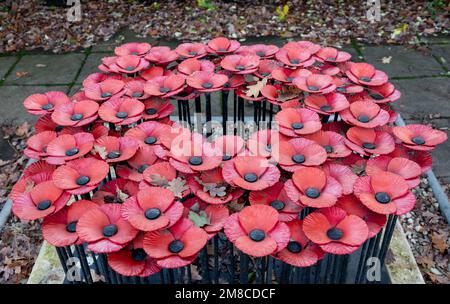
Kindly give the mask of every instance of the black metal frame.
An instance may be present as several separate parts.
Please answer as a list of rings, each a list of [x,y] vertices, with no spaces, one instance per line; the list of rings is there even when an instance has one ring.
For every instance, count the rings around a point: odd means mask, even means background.
[[[289,265],[270,256],[261,258],[254,258],[244,254],[237,249],[227,240],[225,235],[221,233],[212,238],[200,253],[198,259],[191,265],[175,269],[163,269],[158,273],[148,277],[127,277],[119,274],[109,267],[106,254],[99,254],[88,251],[85,245],[75,245],[56,248],[59,257],[63,268],[66,274],[71,271],[68,262],[69,257],[79,259],[79,280],[68,280],[66,275],[65,283],[94,283],[91,271],[104,278],[104,282],[114,284],[137,284],[160,283],[164,284],[195,283],[262,283],[267,284],[275,282],[283,284],[298,284],[379,283],[380,281],[368,281],[366,274],[371,265],[367,265],[368,259],[372,257],[378,258],[380,264],[376,266],[380,272],[384,269],[384,262],[397,219],[396,215],[389,215],[385,227],[375,236],[365,242],[357,251],[350,255],[340,255],[326,254],[322,260],[310,267],[300,268]],[[202,100],[204,104],[206,123],[212,120],[212,104],[211,93],[206,93],[192,100],[178,100],[178,119],[192,127],[192,118],[190,105],[194,103],[195,115],[202,113]],[[244,122],[245,112],[245,100],[232,90],[219,92],[220,97],[222,117],[221,122],[224,134],[230,131],[226,129],[226,124],[229,120],[228,105],[230,97],[233,104],[233,112],[230,117],[234,123]],[[253,119],[257,126],[271,128],[274,113],[281,108],[266,100],[251,102],[253,109]],[[105,180],[106,183],[115,177],[115,173],[112,168]],[[242,123],[233,132],[237,134],[243,134]],[[303,218],[311,211],[306,207],[299,216]],[[77,197],[77,199],[90,199],[91,193]],[[200,274],[202,280],[195,280],[193,267],[196,267],[195,275]],[[211,130],[203,130],[203,123],[200,130],[208,135],[211,134]],[[321,121],[326,122],[331,121],[330,117],[324,116]],[[332,120],[337,121],[339,117],[335,115]],[[386,282],[385,274],[382,281]],[[92,261],[90,266],[88,258]]]

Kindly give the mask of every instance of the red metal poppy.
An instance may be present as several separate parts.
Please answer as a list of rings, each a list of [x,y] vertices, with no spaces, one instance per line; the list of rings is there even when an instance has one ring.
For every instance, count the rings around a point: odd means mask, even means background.
[[[306,216],[303,222],[303,230],[306,236],[313,242],[319,245],[322,250],[328,253],[341,255],[342,254],[348,254],[352,253],[358,249],[360,245],[366,241],[369,235],[369,229],[365,221],[358,216],[352,214],[348,215],[342,208],[335,207],[334,207],[317,210]]]
[[[147,81],[160,76],[168,76],[173,74],[172,71],[166,70],[162,67],[158,66],[153,66],[148,69],[141,72],[139,76],[141,78]]]
[[[300,108],[286,108],[279,112],[275,115],[275,119],[279,124],[279,132],[287,136],[291,137],[295,137],[303,135],[310,134],[314,133],[320,130],[322,126],[319,115],[313,111],[308,109]]]
[[[58,136],[48,144],[46,149],[47,153],[46,160],[48,163],[57,165],[64,164],[68,161],[84,156],[92,150],[94,143],[94,137],[89,133],[81,132],[74,135],[67,134]]]
[[[258,56],[254,55],[240,56],[242,55],[228,55],[223,58],[220,63],[221,67],[226,70],[230,71],[237,74],[249,74],[255,72],[258,68],[260,60]]]
[[[152,97],[143,102],[145,103],[144,104],[145,108],[143,115],[143,119],[146,120],[159,120],[167,117],[173,113],[174,107],[170,102],[171,101],[166,99],[166,100],[156,97]]]
[[[276,59],[290,67],[308,67],[314,64],[315,60],[311,53],[307,49],[299,47],[294,48],[288,47],[290,48],[282,47],[275,55]]]
[[[122,217],[128,221],[132,226],[141,231],[154,231],[171,227],[181,218],[184,209],[183,204],[175,200],[173,193],[169,190],[157,187],[149,187],[144,190],[139,191],[136,196],[128,198],[122,206]]]
[[[27,140],[27,146],[24,153],[27,157],[38,160],[47,156],[47,147],[50,142],[57,138],[57,133],[53,131],[45,131],[32,136]]]
[[[289,139],[276,131],[271,129],[264,129],[255,132],[251,134],[251,135],[247,141],[247,148],[250,153],[250,155],[268,158],[272,157],[274,153],[279,154],[279,142]]]
[[[216,138],[213,143],[215,148],[222,152],[222,161],[229,161],[245,150],[245,141],[239,136],[227,135],[223,135]]]
[[[336,86],[336,91],[347,95],[350,94],[354,94],[363,92],[364,88],[363,86],[357,85],[356,85],[346,77],[333,77],[333,82]]]
[[[85,78],[82,83],[83,87],[87,87],[93,84],[97,84],[103,82],[104,80],[111,79],[124,80],[121,75],[116,74],[110,75],[112,74],[96,73],[92,73]],[[78,96],[80,95],[84,95],[84,91],[81,91],[72,96],[72,101],[77,100],[75,101],[80,101],[85,99],[87,98],[83,98],[79,99]]]
[[[396,144],[395,147],[394,151],[387,155],[394,158],[395,157],[400,157],[409,159],[413,161],[418,164],[421,168],[422,172],[422,174],[426,173],[428,170],[432,168],[432,158],[430,153],[426,151],[423,151],[411,150],[407,148],[400,144]]]
[[[223,205],[211,205],[202,201],[197,198],[193,198],[186,200],[183,204],[185,208],[184,216],[192,219],[201,218],[205,220],[200,222],[201,221],[194,222],[194,224],[203,229],[208,235],[208,239],[210,239],[223,229],[225,223],[229,216],[229,211],[227,207]]]
[[[280,172],[278,168],[269,162],[266,158],[258,156],[238,156],[231,161],[224,163],[222,173],[226,182],[235,187],[239,187],[244,189],[253,191],[266,189],[279,181],[280,176]]]
[[[226,54],[232,53],[238,50],[240,46],[240,43],[236,40],[230,40],[226,38],[222,37],[218,37],[213,39],[208,42],[207,46],[207,50],[209,53],[221,55]]]
[[[133,157],[136,153],[139,147],[139,142],[135,139],[131,137],[126,136],[122,137],[109,136],[105,136],[96,140],[94,148],[99,157],[104,160],[108,163],[116,163],[128,160]]]
[[[358,177],[352,170],[351,168],[345,165],[340,164],[336,163],[329,163],[324,164],[323,169],[327,176],[331,176],[333,178],[338,181],[342,188],[342,193],[345,195],[353,193],[353,188],[354,184]]]
[[[389,122],[390,116],[388,112],[380,108],[377,104],[370,101],[358,101],[352,103],[349,108],[344,110],[339,113],[342,119],[348,124],[360,127],[367,128],[373,128],[385,125]]]
[[[127,137],[133,138],[138,141],[141,147],[151,147],[161,145],[163,136],[170,134],[172,128],[168,125],[164,124],[154,121],[149,121],[142,123],[126,132],[125,135]]]
[[[17,217],[24,220],[34,220],[42,218],[55,213],[62,209],[67,203],[71,197],[71,195],[65,191],[60,189],[51,181],[44,181],[34,186],[30,191],[22,193],[15,198],[12,206],[12,210]]]
[[[167,185],[167,183],[177,178],[177,171],[171,166],[169,162],[158,162],[149,167],[143,172],[143,176],[144,180],[139,184],[139,189],[142,190],[148,187],[152,187],[157,186],[163,187]]]
[[[306,77],[298,77],[294,79],[292,83],[297,87],[303,91],[310,93],[317,94],[325,94],[334,91],[336,87],[333,82],[333,78],[328,75],[313,74]]]
[[[314,141],[323,147],[327,153],[328,157],[333,158],[341,158],[349,156],[351,154],[351,150],[346,147],[345,142],[345,138],[339,134],[335,132],[329,131],[323,131],[321,130],[315,133],[303,136],[306,138]]]
[[[403,127],[396,126],[391,129],[393,133],[403,144],[406,147],[413,150],[424,151],[429,151],[434,149],[437,145],[442,143],[447,140],[448,136],[445,132],[439,130],[435,130],[429,126],[416,124],[411,124]]]
[[[131,196],[135,196],[139,190],[137,183],[132,181],[121,178],[116,178],[102,185],[93,195],[91,200],[99,205],[106,204],[116,203],[121,204],[127,200]]]
[[[119,97],[126,93],[124,89],[126,83],[117,79],[109,78],[99,83],[89,85],[84,88],[85,94],[87,98],[97,101],[102,102],[110,99],[113,97]]]
[[[258,67],[257,71],[254,74],[260,78],[267,78],[271,79],[272,77],[272,72],[277,69],[279,69],[282,65],[281,63],[275,60],[261,60]]]
[[[200,71],[213,73],[215,69],[215,67],[214,63],[208,60],[199,60],[195,58],[190,58],[180,63],[177,67],[178,72],[185,75],[191,75],[195,73]]]
[[[133,157],[127,161],[127,165],[118,165],[115,169],[117,175],[125,179],[131,180],[137,182],[143,181],[143,173],[145,169],[154,164],[158,159],[154,151],[154,148],[150,147],[143,147],[141,146]]]
[[[230,187],[225,181],[222,175],[222,168],[219,167],[208,171],[204,171],[194,175],[188,176],[187,183],[192,193],[202,200],[210,204],[224,204],[237,199],[244,194],[244,190],[237,188]]]
[[[326,115],[330,115],[334,113],[346,110],[350,105],[345,95],[338,93],[330,93],[322,95],[317,95],[315,94],[309,95],[304,99],[306,107],[318,113]]]
[[[58,135],[63,134],[75,134],[83,131],[84,130],[80,127],[72,127],[59,125],[55,123],[52,119],[51,114],[47,114],[43,116],[42,116],[37,120],[34,129],[35,127],[35,133],[37,134],[46,131],[53,131],[57,133]]]
[[[42,233],[45,240],[52,245],[60,247],[78,244],[82,242],[76,232],[77,223],[81,216],[90,209],[94,209],[99,206],[89,200],[79,200],[65,207],[58,212],[45,218],[42,224]]]
[[[101,63],[98,67],[99,70],[105,73],[111,73],[109,66],[115,62],[116,58],[116,56],[107,56],[109,57],[104,57],[101,59]]]
[[[376,175],[359,177],[354,186],[354,193],[358,198],[366,207],[375,212],[381,214],[392,214],[401,215],[411,211],[414,207],[416,200],[415,196],[410,190],[408,185],[402,177],[396,174],[388,172],[380,172]]]
[[[374,86],[370,87],[363,93],[362,94],[362,98],[366,100],[369,100],[375,103],[381,104],[393,102],[399,100],[401,96],[401,94],[399,91],[395,89],[394,85],[388,82],[384,84],[379,86]]]
[[[253,205],[246,207],[239,212],[231,215],[226,222],[224,226],[224,231],[229,241],[233,243],[241,251],[248,255],[256,257],[261,257],[276,253],[282,250],[288,245],[290,234],[288,226],[284,223],[279,221],[279,216],[277,211],[272,207],[265,205]]]
[[[302,138],[293,138],[287,141],[280,141],[278,147],[278,153],[274,153],[274,157],[282,169],[283,169],[289,172],[293,172],[298,169],[303,167],[318,166],[324,163],[327,159],[327,151],[320,145],[315,143],[314,141]]]
[[[292,49],[301,48],[308,50],[311,54],[314,54],[318,52],[321,48],[321,46],[317,44],[313,43],[309,41],[293,41],[287,43],[282,47],[285,49],[289,49],[294,48]]]
[[[290,231],[290,239],[288,244],[286,248],[276,254],[275,257],[288,264],[298,267],[308,267],[314,265],[323,258],[324,254],[320,247],[312,242],[308,239],[303,231],[303,220],[293,220],[295,221],[288,222],[287,225]]]
[[[349,63],[349,69],[347,69],[345,73],[350,80],[357,84],[368,86],[379,86],[384,84],[388,82],[388,77],[383,71],[377,70],[371,65],[367,63],[359,62],[361,63]]]
[[[315,55],[324,61],[329,62],[343,62],[347,61],[351,59],[351,54],[348,53],[343,51],[339,51],[336,49],[332,47],[324,47],[326,48],[321,48]]]
[[[150,95],[144,92],[144,87],[145,81],[143,80],[134,80],[126,82],[125,89],[125,96],[136,99],[140,100],[144,100],[149,99]]]
[[[179,57],[178,53],[175,51],[166,46],[159,46],[157,47],[153,47],[145,57],[144,57],[146,60],[156,64],[165,66],[172,62],[176,61]]]
[[[346,211],[348,215],[355,215],[363,219],[366,223],[369,229],[368,239],[377,235],[382,229],[385,226],[387,219],[385,215],[378,214],[372,211],[366,207],[353,195],[345,195],[340,198],[337,202],[335,206],[340,208]]]
[[[138,100],[125,97],[120,98],[114,98],[107,101],[102,104],[97,112],[102,120],[120,125],[128,125],[138,121],[141,118],[145,108],[144,104]]]
[[[202,229],[196,226],[188,219],[182,218],[173,226],[165,230],[146,232],[144,240],[144,249],[149,256],[156,259],[158,266],[165,268],[179,268],[191,264],[196,258],[199,251],[206,245],[208,238],[207,233]]]
[[[44,115],[53,112],[56,106],[70,102],[70,100],[66,94],[62,92],[55,91],[51,91],[44,94],[35,94],[31,95],[24,100],[23,104],[29,113],[35,115]]]
[[[299,101],[300,97],[297,92],[292,93],[282,89],[286,88],[280,85],[266,85],[261,89],[261,93],[269,102],[280,106],[286,103]]]
[[[92,158],[85,158],[73,160],[57,168],[53,173],[52,178],[54,183],[58,188],[63,189],[72,194],[77,195],[88,193],[97,187],[106,176],[109,171],[109,166],[106,162]]]
[[[168,76],[159,76],[152,79],[148,80],[144,86],[144,91],[152,96],[158,96],[162,98],[167,98],[171,96],[175,95],[179,93],[183,90],[185,82],[185,77],[178,75],[173,74]]]
[[[228,82],[228,77],[223,74],[218,74],[211,72],[202,71],[198,71],[187,77],[186,81],[189,86],[195,89],[200,92],[211,92],[220,90],[223,85]]]
[[[140,233],[133,241],[124,248],[119,251],[108,254],[107,259],[109,266],[118,273],[125,276],[132,276],[147,277],[157,273],[162,269],[157,264],[155,259],[149,257],[143,248],[143,244],[144,234]]]
[[[116,56],[127,56],[131,55],[138,56],[144,56],[150,51],[151,47],[151,45],[147,43],[139,43],[129,42],[131,43],[126,43],[122,45],[115,48],[114,52]]]
[[[33,163],[25,169],[22,176],[16,183],[12,188],[9,196],[13,201],[20,195],[24,193],[28,193],[35,186],[40,183],[51,180],[53,171],[55,170],[56,166],[49,164],[44,161],[38,161]]]
[[[363,155],[380,154],[382,155],[391,153],[394,149],[395,145],[394,140],[392,136],[386,132],[374,129],[367,129],[359,127],[352,127],[346,132],[347,138],[345,142],[347,146],[354,151]]]
[[[251,205],[265,205],[270,206],[276,210],[279,214],[279,221],[288,222],[296,219],[303,208],[302,206],[296,203],[290,199],[287,195],[282,182],[277,182],[272,186],[263,190],[259,191],[251,191],[248,198]]]
[[[228,90],[235,89],[245,84],[246,82],[244,75],[237,74],[233,74],[232,72],[225,70],[221,70],[217,72],[219,73],[217,74],[223,74],[227,76],[228,78],[228,80],[224,85],[222,89],[223,90]]]
[[[98,103],[90,100],[83,100],[75,103],[70,102],[57,106],[51,116],[52,120],[57,124],[63,126],[70,126],[77,127],[86,125],[91,123],[96,120],[98,116],[97,112],[99,108]]]
[[[215,148],[213,144],[206,142],[205,138],[200,134],[195,133],[189,139],[185,136],[179,136],[172,141],[170,149],[170,157],[169,162],[177,171],[190,174],[192,173],[210,170],[218,167],[222,161],[222,153],[219,149]]]
[[[303,205],[318,208],[330,207],[334,205],[339,197],[342,195],[342,186],[337,180],[329,175],[327,175],[325,171],[321,169],[313,167],[305,167],[296,170],[292,176],[292,179],[285,182],[285,190],[290,199],[295,202],[299,202]]]
[[[273,70],[271,74],[274,79],[287,84],[288,86],[295,78],[300,77],[306,77],[311,76],[312,72],[306,69],[299,68],[295,69],[287,68],[276,68],[278,69]]]
[[[178,45],[176,49],[175,50],[181,57],[186,58],[200,58],[206,56],[207,54],[205,45],[201,43],[183,43],[179,45]]]
[[[149,66],[149,62],[140,56],[134,55],[126,55],[122,56],[116,57],[115,61],[109,66],[109,70],[116,73],[127,74],[134,74],[139,72],[145,69]]]
[[[129,242],[135,238],[138,233],[138,231],[125,220],[121,216],[121,204],[106,204],[92,209],[88,210],[80,217],[76,226],[76,231],[81,240],[88,243],[87,249],[97,253],[106,253],[117,252],[126,246]]]
[[[275,45],[255,44],[256,45],[251,45],[246,47],[256,55],[263,59],[271,58],[272,57],[278,52],[279,48]]]
[[[365,170],[367,175],[371,176],[379,174],[381,172],[390,172],[399,175],[404,178],[410,188],[414,188],[420,184],[420,176],[422,173],[422,169],[418,164],[413,161],[406,158],[398,157],[393,158],[389,156],[379,156],[379,157],[368,159]]]

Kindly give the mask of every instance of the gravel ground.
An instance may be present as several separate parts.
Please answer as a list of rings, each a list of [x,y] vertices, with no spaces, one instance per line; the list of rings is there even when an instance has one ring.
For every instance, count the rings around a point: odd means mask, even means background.
[[[26,283],[27,280],[39,251],[42,241],[39,221],[22,222],[12,214],[5,225],[0,231],[0,284],[9,283]],[[7,148],[4,145],[0,151],[0,210],[2,208],[12,187],[20,177],[22,171],[26,164],[27,160],[22,152],[25,147],[26,139],[32,134],[32,130],[28,122],[17,126],[7,125],[0,126],[2,144],[8,145]],[[7,155],[7,160],[1,159]]]
[[[423,276],[427,283],[450,284],[450,254],[449,250],[450,242],[450,227],[440,212],[438,203],[434,197],[431,188],[428,184],[428,180],[422,177],[420,187],[415,190],[417,198],[417,204],[415,209],[411,212],[401,217],[401,222],[415,257]],[[450,184],[445,184],[444,188],[449,195]]]
[[[450,6],[441,0],[427,1],[399,0],[381,1],[380,20],[372,23],[367,18],[368,7],[365,1],[307,1],[295,0],[291,1],[263,0],[257,1],[243,0],[239,1],[223,0],[157,1],[115,0],[81,1],[81,22],[71,22],[67,20],[68,7],[45,6],[42,0],[5,0],[0,3],[0,53],[41,48],[55,52],[63,52],[92,46],[96,42],[109,39],[122,28],[130,28],[141,35],[157,38],[192,40],[203,40],[220,35],[236,38],[264,36],[298,37],[327,44],[338,45],[347,44],[353,38],[365,43],[378,44],[392,43],[409,44],[417,43],[417,36],[425,36],[448,33]]]

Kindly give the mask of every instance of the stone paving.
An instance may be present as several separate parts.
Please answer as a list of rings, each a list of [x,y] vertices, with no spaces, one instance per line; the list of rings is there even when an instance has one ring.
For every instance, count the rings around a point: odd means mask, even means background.
[[[418,51],[399,46],[362,46],[356,44],[342,48],[352,54],[355,61],[366,61],[387,72],[390,76],[391,80],[402,93],[402,99],[394,104],[407,123],[428,123],[449,133],[450,121],[450,74],[449,70],[450,50],[450,40],[447,36],[423,41],[428,51]],[[88,75],[96,71],[101,58],[112,53],[116,45],[131,41],[146,41],[154,45],[165,45],[173,47],[177,45],[178,41],[157,41],[153,39],[136,37],[132,32],[126,30],[110,41],[101,43],[89,49],[75,53],[57,55],[40,53],[36,54],[0,55],[0,123],[9,122],[20,123],[26,121],[33,123],[36,117],[28,115],[22,106],[23,100],[31,94],[54,90],[62,91],[73,94],[81,87],[82,80]],[[434,168],[436,175],[450,183],[450,140],[438,147],[434,153]],[[250,39],[242,43],[270,43],[281,45],[287,41],[274,37]],[[8,156],[7,145],[3,145],[0,137],[0,159]]]

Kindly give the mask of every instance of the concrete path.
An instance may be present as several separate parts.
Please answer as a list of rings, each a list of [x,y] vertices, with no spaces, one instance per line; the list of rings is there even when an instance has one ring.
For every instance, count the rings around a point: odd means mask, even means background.
[[[425,40],[429,52],[421,52],[408,49],[401,46],[360,46],[356,44],[342,48],[352,54],[356,61],[366,61],[387,72],[390,76],[391,80],[402,93],[402,99],[394,105],[408,123],[431,123],[433,126],[449,132],[450,122],[450,72],[450,38],[443,38]],[[57,55],[37,53],[22,53],[15,56],[0,56],[0,124],[7,121],[18,123],[26,121],[34,122],[35,117],[28,115],[22,106],[23,99],[32,94],[53,90],[63,91],[73,95],[81,86],[82,80],[88,75],[96,71],[101,58],[111,53],[116,45],[130,41],[146,41],[154,45],[166,45],[174,47],[179,43],[175,41],[157,41],[147,38],[139,38],[129,31],[124,31],[109,42],[101,43],[87,50],[75,53]],[[437,176],[443,178],[446,182],[450,182],[450,140],[438,147],[434,153],[434,170]],[[272,43],[280,45],[287,41],[274,37],[249,39],[245,43]],[[0,137],[0,158],[4,158],[8,153],[8,145],[3,145]]]

